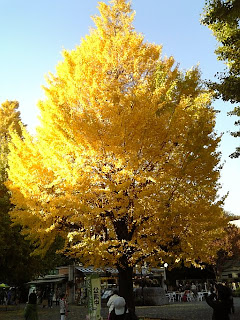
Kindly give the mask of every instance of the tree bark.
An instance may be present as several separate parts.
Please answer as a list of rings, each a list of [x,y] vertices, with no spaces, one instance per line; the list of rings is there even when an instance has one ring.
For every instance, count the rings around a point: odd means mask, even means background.
[[[135,312],[135,307],[133,291],[133,267],[129,267],[121,268],[123,267],[118,267],[119,277],[119,292],[121,296],[123,296],[126,301],[127,307]]]

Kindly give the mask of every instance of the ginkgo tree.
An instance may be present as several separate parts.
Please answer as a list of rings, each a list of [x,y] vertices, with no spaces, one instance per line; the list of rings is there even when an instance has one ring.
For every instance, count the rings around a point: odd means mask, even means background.
[[[143,35],[136,32],[133,26],[134,13],[126,0],[112,0],[109,4],[99,3],[100,15],[93,18],[96,25],[74,50],[63,52],[63,61],[58,64],[55,75],[49,74],[45,100],[39,102],[41,124],[33,137],[24,129],[23,140],[13,133],[9,162],[10,166],[8,186],[11,190],[14,207],[12,218],[23,226],[24,230],[38,246],[38,250],[46,250],[57,235],[65,239],[65,253],[79,259],[87,265],[102,266],[116,266],[119,272],[120,293],[126,298],[129,305],[133,305],[132,279],[134,266],[145,262],[152,266],[166,262],[170,265],[181,263],[199,265],[213,255],[217,249],[209,244],[221,235],[226,219],[223,213],[223,199],[217,199],[218,181],[220,170],[220,155],[217,149],[220,139],[214,132],[215,112],[211,106],[211,93],[201,86],[200,74],[197,67],[185,72],[180,71],[173,58],[161,58],[161,46],[144,41]]]
[[[10,196],[8,190],[4,184],[7,179],[7,174],[8,162],[7,158],[9,151],[8,144],[10,140],[10,132],[11,127],[21,137],[21,123],[20,113],[18,110],[19,105],[17,101],[6,101],[0,105],[0,258],[0,281],[3,282],[18,284],[25,281],[29,281],[25,274],[19,274],[20,268],[22,273],[22,268],[27,259],[28,249],[26,251],[26,243],[19,232],[19,226],[11,227],[11,220],[9,214],[11,207]],[[17,266],[16,261],[18,261]]]
[[[10,194],[8,189],[5,184],[8,177],[7,173],[8,165],[9,144],[11,140],[11,136],[10,131],[13,130],[18,136],[20,140],[22,137],[22,127],[24,126],[21,120],[19,108],[19,103],[16,101],[5,101],[0,106],[0,258],[0,283],[5,282],[9,284],[18,285],[20,286],[29,281],[34,277],[44,274],[60,263],[66,263],[70,261],[55,253],[56,249],[60,247],[63,239],[58,238],[50,247],[47,251],[42,262],[42,256],[32,255],[34,247],[29,240],[24,238],[20,231],[23,228],[18,224],[13,225],[9,214],[13,206],[10,201]]]

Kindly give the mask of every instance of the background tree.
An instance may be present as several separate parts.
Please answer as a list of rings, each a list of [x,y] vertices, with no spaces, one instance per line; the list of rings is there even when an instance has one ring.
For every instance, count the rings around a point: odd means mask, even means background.
[[[215,37],[220,44],[215,52],[220,60],[225,62],[227,66],[226,72],[217,73],[220,83],[214,82],[209,85],[213,88],[224,101],[229,101],[233,103],[240,103],[240,49],[240,2],[237,0],[209,0],[206,4],[203,16],[202,23],[212,30]],[[236,106],[230,114],[233,115],[240,116],[240,107]],[[240,157],[240,147],[237,147],[235,152],[230,157]],[[236,132],[232,132],[232,135],[236,137],[240,137],[240,130]],[[240,122],[239,120],[235,122],[236,127],[240,125]]]
[[[1,258],[0,263],[0,276],[2,281],[12,281],[16,280],[15,276],[18,272],[18,265],[22,271],[24,266],[25,265],[21,265],[23,259],[21,259],[22,251],[22,243],[21,241],[22,237],[19,233],[19,227],[11,228],[11,221],[8,213],[11,207],[8,190],[4,184],[7,178],[7,170],[8,164],[7,157],[9,152],[8,145],[10,138],[9,130],[13,128],[20,137],[21,135],[21,122],[18,102],[14,101],[7,101],[1,105],[0,110],[0,254]],[[24,273],[19,280],[25,279]],[[16,263],[17,260],[20,263]]]
[[[226,263],[229,260],[239,260],[240,258],[240,229],[236,226],[232,224],[228,224],[228,225],[225,229],[226,232],[224,237],[216,242],[219,249],[216,257],[212,259],[212,265],[214,268],[214,270],[217,278],[221,273],[225,262]]]
[[[116,266],[119,272],[120,293],[126,298],[129,305],[133,306],[132,274],[134,266],[145,261],[153,267],[167,261],[170,266],[180,263],[199,265],[216,252],[209,244],[221,234],[226,221],[222,211],[222,200],[217,198],[220,154],[216,150],[220,139],[214,134],[215,112],[211,106],[211,95],[202,87],[197,67],[182,74],[175,65],[173,58],[160,59],[161,46],[144,42],[143,36],[135,31],[132,23],[134,16],[129,3],[123,0],[113,0],[110,5],[99,3],[100,16],[94,17],[96,26],[75,50],[63,52],[64,59],[57,67],[56,75],[50,74],[46,89],[46,99],[40,102],[41,123],[34,138],[25,130],[22,139],[13,134],[9,161],[10,165],[8,186],[11,190],[14,207],[12,214],[14,220],[22,225],[26,234],[44,251],[58,234],[65,239],[65,253],[82,260],[86,264],[97,266]]]
[[[32,277],[46,272],[56,266],[56,264],[67,262],[56,254],[56,250],[61,246],[61,240],[57,239],[42,261],[42,257],[31,255],[35,248],[30,242],[21,235],[21,226],[19,225],[11,226],[12,223],[9,214],[12,207],[10,200],[10,195],[5,183],[7,179],[8,157],[9,150],[8,146],[11,139],[10,132],[12,129],[21,140],[22,136],[22,124],[19,110],[18,112],[19,104],[17,101],[5,101],[0,108],[0,257],[0,282],[5,282],[14,285],[20,285],[32,279]]]

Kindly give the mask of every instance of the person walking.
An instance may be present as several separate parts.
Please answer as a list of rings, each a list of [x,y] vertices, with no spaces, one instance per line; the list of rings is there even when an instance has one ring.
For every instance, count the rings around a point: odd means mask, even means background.
[[[51,289],[48,294],[48,308],[52,308],[53,302],[53,292]]]
[[[57,307],[59,304],[60,295],[59,288],[57,288],[55,293],[55,297],[56,301],[55,302]]]
[[[38,319],[37,302],[37,297],[35,293],[31,293],[29,296],[28,302],[24,310],[24,319],[27,320],[38,320],[39,318]]]

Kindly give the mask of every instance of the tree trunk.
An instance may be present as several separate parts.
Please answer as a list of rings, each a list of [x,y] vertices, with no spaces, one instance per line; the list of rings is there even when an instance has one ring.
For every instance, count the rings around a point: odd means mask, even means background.
[[[124,297],[126,301],[127,307],[132,310],[135,311],[135,307],[133,291],[133,267],[129,267],[121,268],[123,267],[118,267],[119,277],[119,291],[120,295]]]

